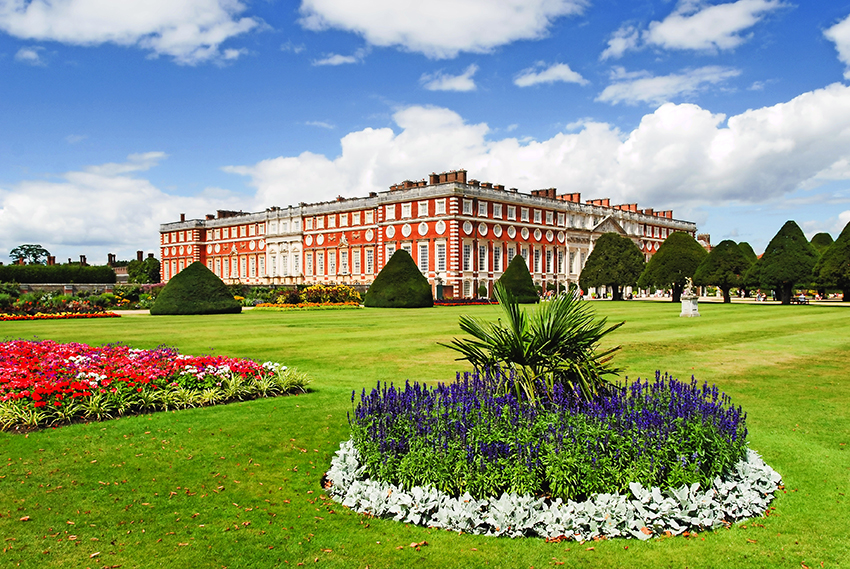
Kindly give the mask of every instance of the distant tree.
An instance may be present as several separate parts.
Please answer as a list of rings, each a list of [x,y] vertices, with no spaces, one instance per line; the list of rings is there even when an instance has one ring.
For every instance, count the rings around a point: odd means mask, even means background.
[[[638,282],[638,287],[647,288],[652,286],[661,287],[670,286],[672,291],[672,302],[680,302],[681,294],[687,278],[693,278],[696,269],[707,254],[705,250],[690,234],[683,232],[673,232],[663,243],[647,264]]]
[[[129,282],[133,283],[148,284],[160,282],[160,263],[155,257],[148,257],[142,261],[134,260],[129,262],[127,267]]]
[[[842,231],[837,240],[826,249],[817,262],[813,271],[816,281],[827,285],[836,286],[843,291],[843,301],[850,301],[850,223],[848,223]]]
[[[782,304],[789,304],[795,284],[809,281],[812,276],[812,271],[818,259],[817,253],[805,237],[802,231],[794,221],[787,221],[770,242],[761,258],[748,272],[746,276],[747,280],[758,280],[761,286],[772,288],[780,292]]]
[[[810,242],[810,243],[815,249],[819,256],[823,254],[826,249],[834,242],[832,236],[828,233],[822,232],[814,235]]]
[[[16,262],[22,261],[28,264],[44,264],[50,254],[48,251],[39,244],[23,244],[13,248],[8,255]]]
[[[539,302],[539,293],[528,270],[526,260],[520,255],[516,255],[509,263],[507,268],[497,282],[501,282],[505,288],[515,298],[518,303],[529,304],[533,304]]]
[[[748,242],[741,242],[737,244],[739,249],[750,262],[751,264],[756,262],[758,259],[758,257]]]
[[[624,287],[636,285],[646,265],[643,254],[630,238],[614,233],[605,233],[597,239],[592,250],[580,275],[580,285],[585,291],[590,287],[611,287],[613,291],[613,301],[622,300],[622,291]]]
[[[724,303],[731,303],[730,289],[742,285],[744,276],[751,263],[733,240],[724,240],[712,249],[698,266],[693,279],[695,285],[702,286],[715,285],[722,291]]]

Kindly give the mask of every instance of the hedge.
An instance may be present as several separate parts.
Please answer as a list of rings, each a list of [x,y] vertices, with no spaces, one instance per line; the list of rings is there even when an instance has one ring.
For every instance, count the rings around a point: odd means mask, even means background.
[[[53,265],[49,266],[43,265],[1,265],[0,270],[0,282],[12,282],[34,284],[65,284],[74,283],[97,284],[107,284],[116,282],[116,275],[112,268],[107,266]]]

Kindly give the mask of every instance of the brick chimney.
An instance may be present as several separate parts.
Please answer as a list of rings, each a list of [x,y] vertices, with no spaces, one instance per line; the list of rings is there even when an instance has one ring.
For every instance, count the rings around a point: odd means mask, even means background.
[[[185,222],[186,218],[185,217],[185,213],[181,213],[180,216],[180,220],[181,222]]]
[[[137,261],[141,261],[140,262],[144,260],[144,252],[140,250],[136,252],[136,257]]]

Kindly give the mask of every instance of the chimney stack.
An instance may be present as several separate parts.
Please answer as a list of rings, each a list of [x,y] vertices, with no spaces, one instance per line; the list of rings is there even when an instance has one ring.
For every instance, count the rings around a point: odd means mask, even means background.
[[[181,222],[185,222],[185,213],[181,213],[180,216],[180,220]]]
[[[141,262],[144,258],[144,252],[140,250],[138,252],[137,250],[136,256],[137,260]]]

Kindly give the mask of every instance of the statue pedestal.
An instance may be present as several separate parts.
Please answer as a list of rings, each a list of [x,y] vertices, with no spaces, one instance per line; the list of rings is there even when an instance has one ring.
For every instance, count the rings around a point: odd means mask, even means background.
[[[699,317],[700,315],[698,309],[698,297],[688,298],[684,298],[684,296],[681,300],[682,309],[681,310],[680,317]]]

